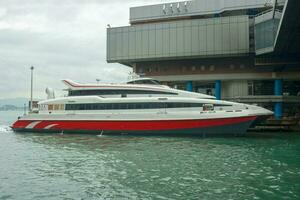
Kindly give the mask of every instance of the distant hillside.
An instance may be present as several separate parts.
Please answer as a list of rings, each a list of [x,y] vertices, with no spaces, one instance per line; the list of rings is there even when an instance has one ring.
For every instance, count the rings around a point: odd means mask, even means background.
[[[4,106],[0,106],[0,111],[10,111],[19,110],[23,110],[24,108],[13,106],[15,105],[2,105]]]
[[[28,105],[28,103],[29,99],[27,98],[11,98],[3,99],[5,98],[1,99],[0,100],[0,107],[5,106],[3,105],[8,105],[18,107],[24,107],[24,104]]]

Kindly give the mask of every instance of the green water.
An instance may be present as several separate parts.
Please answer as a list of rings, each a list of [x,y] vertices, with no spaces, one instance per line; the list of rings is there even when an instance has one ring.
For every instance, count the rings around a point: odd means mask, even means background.
[[[80,135],[22,134],[13,133],[7,127],[19,113],[15,112],[0,112],[0,199],[111,199],[300,199],[300,134],[251,134],[246,137],[212,137],[202,138],[188,137],[102,136]]]

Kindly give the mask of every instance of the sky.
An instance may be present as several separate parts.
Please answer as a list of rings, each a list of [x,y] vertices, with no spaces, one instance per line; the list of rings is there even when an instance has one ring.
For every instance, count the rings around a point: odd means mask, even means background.
[[[151,4],[171,2],[167,0],[65,0],[0,0],[0,99],[7,98],[30,97],[30,66],[34,66],[34,97],[43,100],[46,96],[44,91],[47,86],[53,88],[58,96],[63,94],[61,91],[64,87],[61,79],[70,79],[77,82],[88,83],[95,83],[98,78],[103,82],[126,82],[131,68],[117,63],[112,63],[108,64],[106,61],[106,28],[109,23],[112,27],[121,26],[125,26],[129,24],[129,7]]]

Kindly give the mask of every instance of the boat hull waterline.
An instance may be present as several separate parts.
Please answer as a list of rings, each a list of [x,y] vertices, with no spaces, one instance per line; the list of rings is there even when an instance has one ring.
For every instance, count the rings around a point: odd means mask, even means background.
[[[245,117],[224,118],[214,119],[200,119],[178,120],[140,120],[125,121],[117,120],[113,121],[95,120],[40,120],[19,120],[14,123],[12,127],[14,131],[23,132],[28,132],[67,133],[83,133],[106,134],[115,134],[119,133],[138,134],[195,134],[244,134],[257,117],[255,116],[247,116]]]

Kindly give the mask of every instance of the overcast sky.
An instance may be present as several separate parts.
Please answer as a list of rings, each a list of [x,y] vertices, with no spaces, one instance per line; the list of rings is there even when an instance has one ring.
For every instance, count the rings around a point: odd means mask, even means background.
[[[54,88],[58,94],[61,94],[60,90],[65,87],[60,80],[66,78],[85,83],[96,82],[95,79],[98,78],[103,82],[122,82],[127,80],[128,74],[131,69],[125,66],[115,63],[110,64],[106,63],[106,28],[108,23],[112,26],[126,26],[129,22],[129,7],[156,3],[171,2],[167,0],[154,0],[150,1],[142,0],[0,0],[0,98],[29,97],[30,87],[30,66],[34,65],[34,96],[38,98],[45,98],[44,90],[47,86]]]

